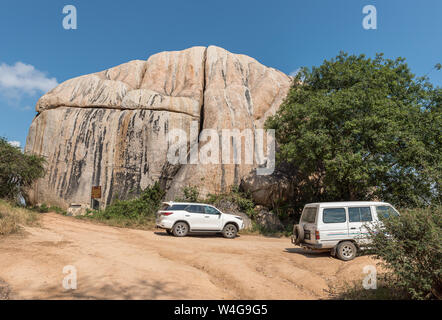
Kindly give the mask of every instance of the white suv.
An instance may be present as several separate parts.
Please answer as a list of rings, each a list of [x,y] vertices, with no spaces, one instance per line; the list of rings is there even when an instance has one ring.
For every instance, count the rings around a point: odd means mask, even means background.
[[[166,207],[162,210],[158,211],[156,223],[157,228],[165,229],[168,233],[178,237],[186,236],[190,232],[207,232],[222,233],[225,238],[235,238],[238,231],[244,228],[244,223],[242,217],[223,213],[213,206],[207,204],[178,202],[165,202]]]
[[[330,250],[333,256],[345,261],[353,259],[361,245],[369,243],[367,226],[374,226],[380,221],[379,217],[399,216],[398,212],[391,204],[383,202],[363,201],[352,201],[350,202],[335,202],[313,203],[305,205],[300,220],[299,224],[295,225],[293,230],[292,243],[308,249],[317,250]]]

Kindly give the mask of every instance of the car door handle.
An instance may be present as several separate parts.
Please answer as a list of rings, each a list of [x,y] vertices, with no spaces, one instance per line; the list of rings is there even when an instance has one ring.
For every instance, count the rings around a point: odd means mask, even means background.
[[[210,216],[205,216],[205,218],[210,218]]]
[[[356,227],[351,227],[353,228],[349,228],[353,230],[354,229],[356,229]]]
[[[186,215],[184,216],[189,217],[191,215]]]

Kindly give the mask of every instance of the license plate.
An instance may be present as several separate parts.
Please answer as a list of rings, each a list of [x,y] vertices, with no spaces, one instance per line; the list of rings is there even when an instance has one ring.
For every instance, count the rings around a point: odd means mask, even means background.
[[[310,240],[311,238],[311,237],[310,233],[305,233],[305,236],[304,237],[306,240]]]

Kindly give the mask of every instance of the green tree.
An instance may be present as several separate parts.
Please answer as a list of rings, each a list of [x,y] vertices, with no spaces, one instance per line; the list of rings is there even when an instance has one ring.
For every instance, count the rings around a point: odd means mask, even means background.
[[[44,168],[45,160],[44,158],[34,155],[24,154],[20,148],[10,145],[5,139],[0,137],[0,198],[15,199],[20,195],[25,196],[26,194],[26,190],[35,180],[44,176],[45,172]]]
[[[373,59],[361,55],[357,56],[340,53],[337,57],[311,69],[302,68],[295,78],[294,83],[286,99],[275,116],[268,119],[266,127],[275,129],[278,146],[277,159],[279,164],[288,165],[290,174],[299,187],[297,201],[356,200],[367,200],[376,198],[392,202],[398,206],[417,206],[441,202],[442,166],[441,144],[442,132],[442,90],[438,87],[434,88],[425,77],[415,78],[402,57],[395,60],[385,59],[381,53]]]

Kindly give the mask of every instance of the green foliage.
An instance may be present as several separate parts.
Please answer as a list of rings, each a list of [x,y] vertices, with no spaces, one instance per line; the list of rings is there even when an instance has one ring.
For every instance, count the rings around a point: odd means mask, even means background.
[[[184,196],[183,202],[198,202],[199,200],[199,191],[197,187],[193,186],[188,186],[183,188],[183,192]]]
[[[255,212],[254,210],[255,204],[252,199],[250,195],[240,191],[238,186],[233,186],[229,193],[215,194],[209,194],[207,198],[203,202],[211,204],[217,206],[222,200],[227,201],[232,203],[238,206],[239,210],[246,213],[249,217],[253,217]]]
[[[381,199],[402,207],[426,206],[432,203],[441,203],[442,165],[442,90],[431,85],[426,78],[415,78],[402,58],[394,60],[386,59],[380,54],[373,59],[342,53],[335,58],[309,70],[305,67],[298,74],[286,99],[275,116],[268,119],[266,126],[275,130],[279,149],[277,156],[278,163],[288,165],[290,174],[295,184],[299,186],[294,201],[301,204],[317,201],[362,200]]]
[[[347,283],[339,292],[332,292],[334,299],[343,300],[404,300],[409,298],[404,291],[397,288],[391,287],[381,280],[382,281],[377,281],[377,288],[368,290],[363,287],[361,281],[356,281],[350,284]]]
[[[48,208],[48,211],[51,212],[55,212],[59,214],[65,215],[68,213],[65,210],[57,206],[52,206]]]
[[[383,220],[383,223],[369,231],[371,240],[370,250],[376,257],[381,259],[381,263],[388,271],[385,275],[385,283],[392,288],[405,292],[413,299],[423,299],[433,297],[442,297],[442,206],[420,209],[404,210],[399,217],[392,217]]]
[[[0,198],[5,198],[13,200],[17,200],[20,195],[24,196],[27,188],[37,179],[43,177],[45,173],[44,166],[45,162],[44,158],[34,155],[28,155],[23,153],[20,148],[12,146],[8,143],[6,139],[0,137]]]
[[[164,195],[164,191],[160,187],[159,183],[158,182],[142,191],[139,197],[128,200],[116,200],[110,205],[103,210],[96,211],[91,217],[100,221],[112,220],[118,225],[122,225],[127,226],[135,224],[143,224],[147,222],[147,220],[151,221],[155,219],[155,215],[159,208]]]
[[[57,206],[52,206],[48,207],[46,203],[44,203],[39,206],[32,206],[26,208],[28,209],[40,213],[57,212],[55,213],[66,215],[66,211]]]
[[[37,210],[39,210],[37,211],[41,213],[45,213],[49,212],[49,207],[44,203],[40,206],[39,206]]]

